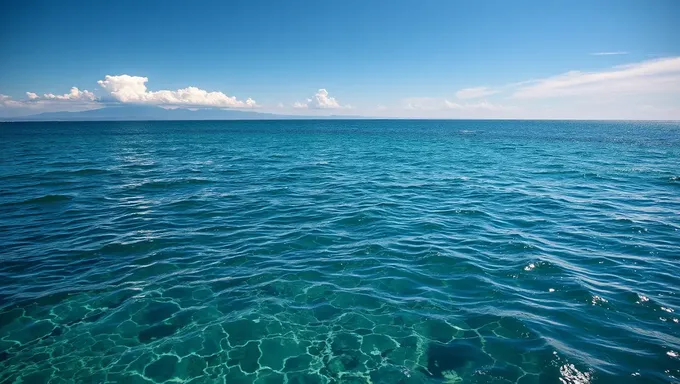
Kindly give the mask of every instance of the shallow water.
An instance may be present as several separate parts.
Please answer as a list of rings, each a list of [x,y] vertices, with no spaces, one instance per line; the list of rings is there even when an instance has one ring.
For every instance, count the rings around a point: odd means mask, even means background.
[[[190,382],[195,383],[669,383],[680,379],[680,123],[509,121],[268,121],[233,122],[0,123],[0,383]]]

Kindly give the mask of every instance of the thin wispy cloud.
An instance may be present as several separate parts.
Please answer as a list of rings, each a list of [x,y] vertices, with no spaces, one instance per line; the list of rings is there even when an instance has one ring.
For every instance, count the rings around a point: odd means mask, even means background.
[[[455,96],[459,99],[472,99],[479,98],[496,94],[500,92],[499,90],[491,89],[487,87],[474,87],[462,89],[456,92]]]
[[[575,70],[558,75],[515,82],[493,88],[483,87],[476,87],[463,89],[457,92],[456,96],[461,99],[479,97],[496,94],[501,92],[510,92],[510,98],[517,99],[532,99],[590,95],[606,95],[617,96],[623,94],[634,94],[638,96],[671,92],[680,94],[680,57],[667,57],[623,65],[616,66],[598,71],[586,72]]]
[[[484,101],[469,103],[458,103],[442,98],[420,97],[402,99],[402,103],[405,108],[410,110],[433,111],[440,111],[451,110],[468,112],[477,111],[502,111],[513,110],[513,107],[505,106],[491,103],[485,100]]]
[[[475,87],[462,89],[455,93],[458,100],[497,95],[478,102],[451,101],[450,99],[421,97],[402,99],[402,107],[404,111],[419,112],[422,116],[504,118],[571,118],[606,119],[619,118],[642,119],[677,119],[680,114],[680,110],[672,105],[680,99],[680,57],[668,57],[659,59],[649,60],[588,72],[576,70],[548,77],[525,80],[492,87]]]
[[[596,95],[619,95],[623,93],[635,94],[639,96],[645,94],[669,92],[680,92],[680,56],[662,59],[645,61],[626,65],[618,66],[602,71],[592,72],[571,71],[563,74],[538,80],[531,84],[517,88],[511,97],[519,99],[548,98],[571,96]]]
[[[19,101],[13,100],[11,96],[0,94],[0,105],[1,107],[14,108],[18,108],[22,107],[22,103]]]
[[[604,56],[621,55],[625,55],[629,54],[629,52],[623,51],[612,51],[608,52],[600,52],[590,53],[591,56]]]

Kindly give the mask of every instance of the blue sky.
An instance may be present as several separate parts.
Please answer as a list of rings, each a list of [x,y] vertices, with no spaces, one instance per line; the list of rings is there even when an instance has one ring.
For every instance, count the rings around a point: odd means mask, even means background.
[[[305,115],[344,114],[374,116],[453,118],[595,118],[680,119],[680,4],[677,0],[521,1],[198,1],[11,1],[2,5],[0,20],[0,117],[49,111],[91,109],[114,103],[147,104],[173,108],[232,108]]]

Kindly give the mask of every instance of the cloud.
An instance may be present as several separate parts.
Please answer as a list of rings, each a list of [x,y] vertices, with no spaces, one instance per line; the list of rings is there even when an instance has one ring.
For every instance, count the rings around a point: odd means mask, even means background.
[[[629,52],[623,51],[614,51],[610,52],[600,52],[590,53],[591,56],[601,56],[620,55],[625,55],[629,54]]]
[[[510,111],[516,109],[515,107],[501,105],[495,104],[490,103],[485,100],[480,102],[474,103],[466,103],[462,104],[451,102],[445,99],[445,104],[447,108],[456,110],[469,111]]]
[[[418,98],[409,98],[402,100],[402,103],[406,109],[412,110],[431,111],[440,111],[451,110],[463,112],[496,111],[511,111],[517,109],[514,107],[490,103],[486,100],[474,103],[458,103],[450,101],[446,99],[438,98],[420,97]]]
[[[92,104],[98,101],[98,99],[92,92],[85,90],[81,91],[76,87],[72,87],[69,93],[61,95],[57,95],[50,93],[41,96],[33,92],[25,92],[26,99],[22,100],[15,100],[8,96],[4,95],[0,95],[0,106],[14,108],[28,108],[37,109],[45,106],[69,103],[74,105],[81,104]]]
[[[228,96],[221,92],[211,92],[194,87],[189,87],[172,91],[171,90],[149,91],[146,86],[149,78],[145,77],[124,75],[115,76],[107,75],[104,80],[99,80],[98,84],[116,100],[122,103],[146,104],[162,106],[181,107],[204,107],[227,108],[250,108],[257,107],[257,103],[253,99],[249,98],[245,101],[239,100],[233,96]]]
[[[333,109],[352,108],[348,105],[340,105],[338,101],[334,97],[330,97],[328,91],[325,89],[319,89],[313,97],[308,99],[304,102],[296,102],[293,104],[293,108],[300,109]]]
[[[402,100],[403,108],[410,110],[440,110],[446,108],[445,100],[436,98],[426,97],[410,97]]]
[[[370,108],[365,106],[353,107],[342,104],[325,89],[319,89],[312,97],[291,104],[271,103],[268,110],[251,99],[241,100],[220,92],[211,92],[195,87],[172,90],[151,91],[147,88],[148,78],[128,75],[108,76],[98,82],[101,87],[96,93],[74,87],[64,94],[26,92],[24,98],[16,99],[6,95],[0,95],[0,116],[18,116],[42,112],[75,111],[100,108],[111,103],[127,103],[153,105],[168,109],[183,108],[193,109],[208,108],[247,108],[260,107],[267,111],[278,114],[284,112],[294,115],[321,116],[328,114],[418,118],[498,118],[665,119],[680,119],[680,57],[666,57],[593,71],[572,71],[553,76],[497,85],[465,88],[448,97],[425,97],[401,99],[375,98],[380,107]]]
[[[14,100],[9,96],[8,95],[0,94],[0,106],[10,108],[15,108],[20,107],[22,106],[22,102]]]
[[[460,99],[470,99],[479,98],[499,93],[501,91],[492,89],[485,87],[475,87],[469,88],[462,89],[456,92],[455,96]]]
[[[100,108],[102,104],[97,101],[64,100],[35,98],[38,95],[28,92],[27,99],[22,99],[16,100],[6,95],[0,95],[0,116],[5,117],[17,117],[35,114],[45,112],[75,112]]]
[[[194,87],[189,87],[173,91],[167,90],[149,91],[146,86],[148,79],[144,77],[123,75],[117,76],[108,75],[97,83],[110,95],[101,98],[90,91],[72,87],[68,93],[62,94],[45,93],[42,96],[34,92],[25,92],[26,99],[15,99],[6,95],[1,95],[0,100],[1,114],[7,116],[18,116],[40,112],[71,111],[79,111],[100,108],[111,102],[118,103],[130,103],[154,105],[164,108],[172,109],[177,108],[254,108],[259,106],[253,99],[239,100],[235,97],[228,96],[221,92],[210,92]]]
[[[614,67],[608,70],[597,72],[587,72],[573,71],[547,78],[537,80],[529,85],[518,87],[511,97],[519,99],[547,98],[588,95],[615,95],[623,93],[642,94],[656,93],[672,91],[680,93],[680,57],[671,57]]]
[[[61,95],[56,95],[51,93],[45,94],[41,97],[37,93],[31,92],[25,92],[27,100],[12,100],[15,107],[27,107],[33,105],[44,105],[47,101],[62,102],[86,103],[98,101],[98,98],[93,93],[87,90],[80,91],[77,87],[72,87],[69,93]]]
[[[81,91],[76,87],[72,87],[69,93],[63,95],[45,94],[43,95],[44,99],[52,100],[65,101],[72,101],[89,102],[94,101],[98,98],[91,92],[86,90]],[[39,98],[37,94],[30,92],[26,93],[30,100],[35,100]]]
[[[16,100],[6,95],[0,95],[0,114],[4,116],[20,116],[44,112],[49,112],[66,111],[73,112],[99,108],[102,106],[99,100],[92,92],[85,90],[81,91],[76,87],[72,87],[69,93],[61,95],[57,95],[49,93],[41,96],[33,92],[25,92],[26,98],[22,99]]]

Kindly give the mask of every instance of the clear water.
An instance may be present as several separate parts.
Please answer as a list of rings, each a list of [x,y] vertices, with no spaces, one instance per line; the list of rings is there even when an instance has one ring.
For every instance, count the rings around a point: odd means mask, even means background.
[[[265,121],[233,122],[13,123],[0,126],[0,383],[159,383],[167,381],[201,383],[673,383],[680,379],[680,123],[506,121]]]

